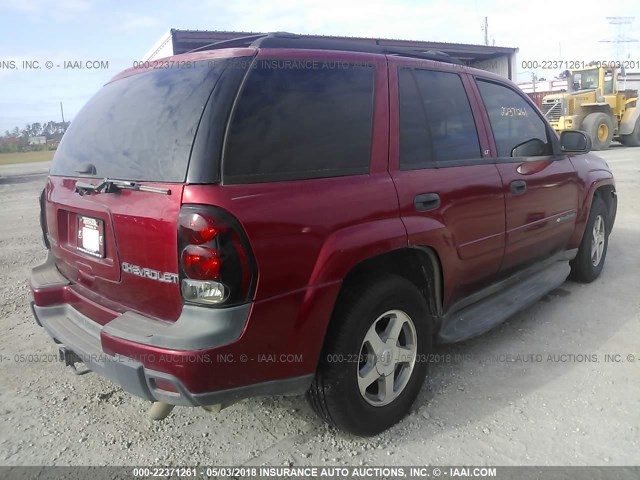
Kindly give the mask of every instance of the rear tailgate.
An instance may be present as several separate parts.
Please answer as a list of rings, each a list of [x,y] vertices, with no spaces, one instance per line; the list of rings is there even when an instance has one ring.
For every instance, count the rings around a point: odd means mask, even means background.
[[[133,310],[166,320],[175,320],[181,312],[182,304],[177,275],[177,222],[183,186],[175,184],[148,184],[170,190],[169,196],[140,191],[124,190],[114,194],[80,195],[74,191],[76,180],[51,176],[47,188],[46,214],[49,242],[59,270],[80,289],[84,297],[117,311]],[[93,233],[98,237],[96,241],[83,238]]]
[[[55,155],[45,193],[45,205],[47,234],[58,269],[72,282],[72,286],[86,302],[117,312],[129,310],[160,319],[172,321],[178,318],[183,306],[178,277],[177,223],[194,138],[211,93],[227,67],[225,59],[194,61],[187,55],[172,67],[125,73],[101,89],[73,120]],[[107,180],[132,181],[131,187],[157,187],[161,191],[148,191],[119,188],[90,191],[78,186],[95,186]]]

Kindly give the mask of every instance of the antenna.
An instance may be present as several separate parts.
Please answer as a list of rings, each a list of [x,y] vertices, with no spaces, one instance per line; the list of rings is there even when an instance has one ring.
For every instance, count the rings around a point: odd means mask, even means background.
[[[628,16],[624,17],[622,16],[617,16],[613,17],[606,17],[609,24],[615,26],[616,30],[616,36],[612,39],[600,40],[601,43],[611,43],[615,44],[616,61],[621,61],[621,44],[626,43],[638,42],[638,40],[626,36],[624,32],[625,25],[631,25],[636,17]]]

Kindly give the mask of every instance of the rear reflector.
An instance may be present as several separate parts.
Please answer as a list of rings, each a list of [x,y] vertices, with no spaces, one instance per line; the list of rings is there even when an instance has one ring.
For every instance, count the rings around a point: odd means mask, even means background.
[[[153,383],[157,389],[158,389],[174,393],[178,393],[178,391],[175,386],[168,381],[166,380],[154,378]]]

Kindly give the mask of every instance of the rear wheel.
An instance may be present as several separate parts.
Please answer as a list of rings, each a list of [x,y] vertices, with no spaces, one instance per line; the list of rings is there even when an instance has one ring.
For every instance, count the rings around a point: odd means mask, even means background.
[[[583,129],[590,137],[592,141],[592,150],[604,150],[609,148],[613,137],[614,129],[614,122],[611,116],[605,113],[599,112],[588,114],[583,123]]]
[[[608,230],[609,220],[606,205],[597,195],[593,200],[589,217],[585,231],[577,255],[571,262],[571,271],[570,278],[584,283],[589,283],[596,279],[600,274],[603,268],[607,252],[609,231]]]
[[[620,140],[623,145],[628,146],[635,147],[640,146],[640,118],[638,118],[635,125],[634,129],[632,133],[627,135],[621,135]]]
[[[333,317],[316,377],[307,395],[312,408],[327,422],[356,435],[369,436],[379,433],[401,420],[409,410],[419,392],[427,372],[425,358],[431,349],[431,338],[430,317],[425,299],[413,284],[402,277],[391,275],[385,278],[352,286],[342,294]]]

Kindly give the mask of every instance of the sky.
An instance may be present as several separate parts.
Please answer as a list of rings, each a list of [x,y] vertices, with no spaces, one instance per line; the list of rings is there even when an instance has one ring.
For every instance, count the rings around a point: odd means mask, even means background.
[[[0,0],[0,135],[16,126],[22,128],[29,122],[61,121],[60,101],[64,108],[65,120],[71,120],[88,99],[115,74],[143,59],[145,54],[170,28],[239,31],[288,31],[293,33],[354,36],[481,44],[485,41],[482,27],[484,16],[488,17],[490,43],[498,46],[517,47],[519,70],[517,80],[523,83],[531,77],[530,71],[521,67],[521,61],[568,60],[617,60],[615,44],[601,41],[615,39],[619,34],[640,41],[640,5],[636,0],[617,0],[615,11],[605,11],[602,2],[591,1],[550,3],[516,0],[447,0],[439,1],[325,0],[316,2],[307,0],[210,0],[190,1],[142,0],[127,2],[100,0]],[[620,59],[640,60],[640,42],[620,43]],[[607,23],[606,15],[638,15],[633,24],[624,27],[621,32]],[[65,68],[65,62],[98,61],[96,70]],[[560,72],[537,70],[538,77],[551,78]],[[38,62],[39,68],[24,68],[23,61]]]

